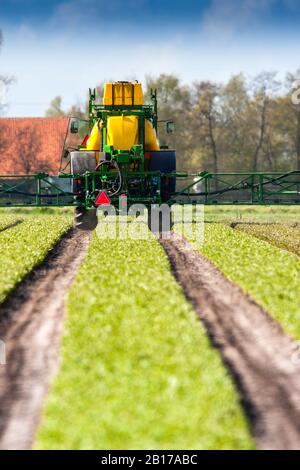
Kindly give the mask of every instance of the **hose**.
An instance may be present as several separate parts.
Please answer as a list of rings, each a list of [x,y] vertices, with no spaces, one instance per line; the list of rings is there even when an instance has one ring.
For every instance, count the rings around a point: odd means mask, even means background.
[[[95,171],[98,171],[102,166],[106,165],[114,167],[117,170],[118,174],[117,179],[118,177],[118,188],[115,190],[108,190],[108,194],[111,198],[112,197],[116,195],[121,191],[123,182],[122,174],[118,165],[117,161],[114,159],[113,159],[109,161],[107,160],[101,161],[96,167]]]

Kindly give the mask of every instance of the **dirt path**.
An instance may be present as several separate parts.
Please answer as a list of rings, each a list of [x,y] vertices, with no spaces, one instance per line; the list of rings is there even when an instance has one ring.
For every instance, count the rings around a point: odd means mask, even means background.
[[[171,238],[160,241],[169,257],[174,275],[203,321],[214,344],[218,347],[238,386],[244,407],[249,418],[254,435],[260,448],[265,449],[300,449],[300,357],[295,349],[295,343],[283,333],[279,325],[236,286],[226,279],[223,275],[209,260],[195,252],[189,244],[174,234]]]
[[[64,301],[67,290],[74,278],[79,266],[85,255],[90,237],[89,233],[80,231],[76,232],[71,230],[67,236],[63,238],[41,266],[36,269],[17,289],[9,299],[0,308],[0,339],[5,341],[6,353],[6,365],[0,365],[0,449],[27,449],[31,448],[36,428],[38,424],[44,396],[47,392],[50,382],[57,370],[59,359],[59,346],[63,323],[64,313]]]

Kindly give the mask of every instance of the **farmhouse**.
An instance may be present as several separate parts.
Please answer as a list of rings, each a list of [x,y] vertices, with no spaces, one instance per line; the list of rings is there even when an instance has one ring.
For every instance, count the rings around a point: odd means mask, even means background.
[[[24,174],[33,173],[41,171],[55,173],[59,172],[60,161],[63,149],[64,142],[68,127],[69,117],[38,117],[36,118],[0,118],[0,147],[1,151],[0,170],[0,174]]]

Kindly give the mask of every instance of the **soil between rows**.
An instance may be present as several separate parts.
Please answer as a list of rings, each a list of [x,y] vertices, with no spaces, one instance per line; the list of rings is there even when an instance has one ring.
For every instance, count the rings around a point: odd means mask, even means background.
[[[295,342],[283,332],[279,325],[238,287],[229,281],[210,261],[193,250],[190,244],[175,234],[171,234],[169,238],[160,240],[169,258],[174,276],[181,285],[186,296],[193,305],[203,322],[214,345],[218,348],[238,387],[243,405],[259,449],[300,449],[300,357],[297,351]]]
[[[5,342],[6,356],[6,365],[0,365],[0,450],[23,449],[31,449],[36,429],[39,422],[43,399],[58,368],[59,362],[59,347],[63,324],[65,296],[86,253],[91,235],[87,232],[70,230],[60,241],[42,264],[33,271],[16,289],[12,294],[0,307],[0,339]]]
[[[160,240],[169,257],[174,275],[203,321],[214,344],[218,347],[238,386],[243,404],[259,447],[265,449],[300,449],[300,359],[296,354],[294,341],[286,336],[276,322],[237,287],[227,280],[209,260],[195,252],[187,242],[172,233],[170,239]],[[90,233],[72,231],[62,239],[40,267],[34,270],[19,286],[5,303],[0,306],[0,337],[6,344],[6,366],[0,366],[0,449],[31,449],[35,432],[39,422],[43,401],[59,363],[59,346],[64,317],[64,297],[85,255],[90,238]]]

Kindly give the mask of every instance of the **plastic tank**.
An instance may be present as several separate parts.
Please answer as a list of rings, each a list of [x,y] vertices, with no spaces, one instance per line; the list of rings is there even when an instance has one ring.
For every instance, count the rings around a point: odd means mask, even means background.
[[[118,105],[122,106],[143,105],[144,103],[142,88],[141,83],[121,82],[115,82],[113,83],[105,83],[104,86],[103,100],[103,104],[109,106]]]
[[[132,146],[138,144],[139,140],[138,129],[138,116],[112,116],[107,119],[107,144],[112,146],[117,150],[128,150],[132,148]],[[145,123],[145,152],[149,153],[151,151],[159,150],[159,143],[156,134],[156,132],[150,121],[146,120]],[[101,123],[96,122],[94,125],[86,146],[87,150],[99,150],[101,143],[101,134],[99,128],[101,129]]]

